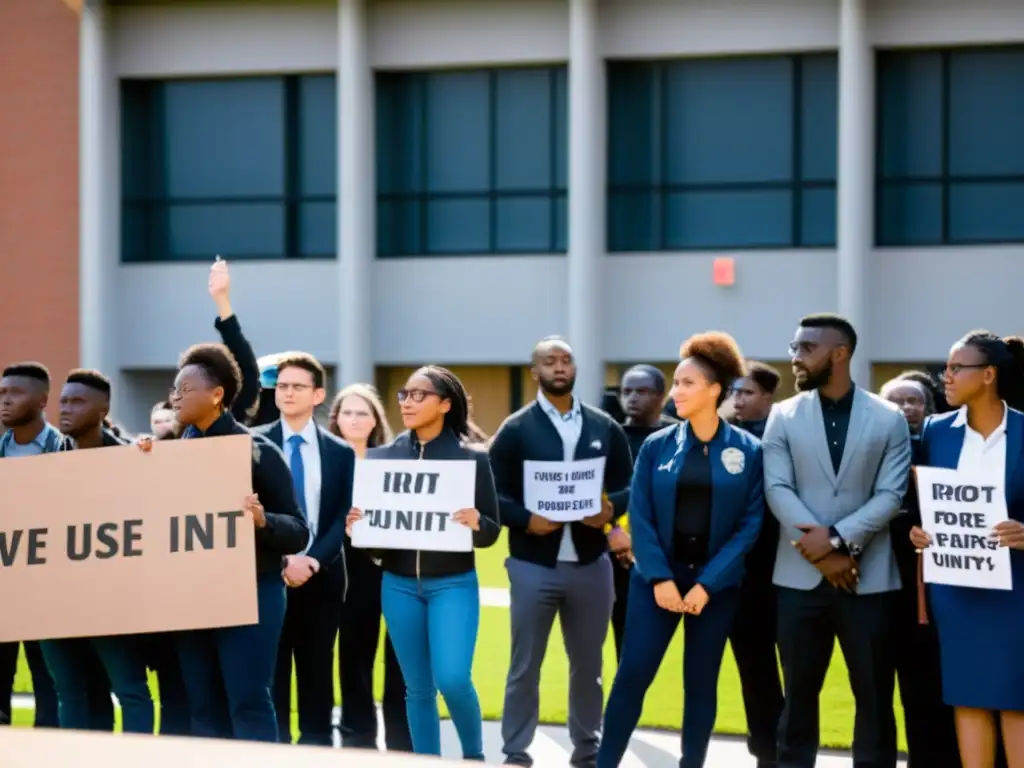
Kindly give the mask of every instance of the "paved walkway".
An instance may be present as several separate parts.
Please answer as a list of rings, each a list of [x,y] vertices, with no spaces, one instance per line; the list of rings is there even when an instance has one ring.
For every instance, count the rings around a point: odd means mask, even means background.
[[[628,752],[621,764],[621,768],[674,768],[678,765],[680,744],[678,733],[660,731],[640,730],[634,735]],[[565,727],[544,725],[540,727],[530,750],[536,765],[546,768],[568,768],[572,747]],[[756,762],[750,757],[741,739],[717,737],[712,741],[706,768],[755,768]],[[487,762],[499,766],[503,761],[500,723],[484,722],[484,745]],[[442,722],[442,750],[444,758],[460,759],[461,753],[456,732],[450,721]],[[823,752],[819,756],[816,768],[850,768],[851,760],[848,754]],[[14,698],[15,708],[30,709],[34,707],[33,696],[18,693]],[[336,708],[334,717],[336,727],[340,713]],[[335,732],[336,747],[340,737]],[[905,762],[900,761],[900,768],[905,768]],[[378,732],[383,733],[382,720]]]

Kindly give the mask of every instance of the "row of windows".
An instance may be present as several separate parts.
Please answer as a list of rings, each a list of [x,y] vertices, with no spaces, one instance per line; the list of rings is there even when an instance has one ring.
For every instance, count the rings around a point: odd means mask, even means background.
[[[836,241],[837,61],[833,54],[610,63],[608,69],[608,145],[607,246],[609,251],[826,247]],[[126,261],[207,259],[216,252],[230,258],[331,258],[336,251],[337,109],[335,77],[328,74],[219,80],[124,81],[122,85],[122,248]],[[558,66],[484,70],[378,74],[376,83],[377,245],[381,257],[473,253],[562,253],[567,248],[567,69]],[[1024,48],[880,53],[878,57],[876,240],[879,245],[928,245],[1024,241],[1024,97]]]

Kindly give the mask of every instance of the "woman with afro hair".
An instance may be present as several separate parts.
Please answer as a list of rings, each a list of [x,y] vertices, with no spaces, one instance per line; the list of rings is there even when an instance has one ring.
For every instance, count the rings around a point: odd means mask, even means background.
[[[682,346],[670,394],[681,422],[654,433],[643,443],[635,463],[629,506],[635,564],[631,578],[621,660],[606,708],[597,768],[618,767],[641,714],[643,701],[682,617],[686,641],[683,668],[682,768],[703,767],[716,715],[718,678],[726,644],[737,609],[745,557],[756,541],[765,511],[761,446],[755,437],[720,418],[719,410],[735,381],[745,375],[744,358],[734,339],[725,333],[711,332],[690,337]]]

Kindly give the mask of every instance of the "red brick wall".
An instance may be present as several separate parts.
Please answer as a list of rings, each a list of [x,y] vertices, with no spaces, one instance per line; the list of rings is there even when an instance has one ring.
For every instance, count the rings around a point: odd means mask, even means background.
[[[0,0],[0,365],[23,359],[36,359],[46,364],[57,381],[78,362],[78,14],[59,0]]]

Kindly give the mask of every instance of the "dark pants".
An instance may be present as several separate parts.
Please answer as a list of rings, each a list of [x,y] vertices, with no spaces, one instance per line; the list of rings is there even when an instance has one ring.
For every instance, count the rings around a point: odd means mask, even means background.
[[[683,768],[701,768],[704,764],[716,716],[718,680],[727,638],[733,625],[739,600],[739,590],[734,588],[713,594],[699,616],[677,614],[660,608],[656,603],[653,586],[636,573],[631,577],[626,631],[622,656],[605,710],[602,737],[597,757],[596,768],[616,768],[621,762],[640,717],[645,696],[656,675],[682,617],[684,626],[682,756],[679,765]],[[693,580],[681,578],[676,583],[682,596],[693,586]]]
[[[853,763],[856,768],[895,768],[897,759],[895,718],[893,708],[895,680],[893,639],[894,593],[855,595],[838,590],[823,581],[817,588],[805,591],[779,587],[778,610],[779,647],[782,660],[786,698],[779,729],[779,768],[814,768],[819,744],[819,699],[837,637],[845,659],[856,707],[853,740]]]
[[[777,760],[777,734],[784,703],[776,646],[777,628],[777,597],[770,575],[751,573],[740,588],[739,604],[730,639],[740,678],[748,732],[747,744],[749,752],[761,762],[771,764]]]
[[[378,724],[373,689],[373,674],[380,636],[381,616],[381,570],[364,551],[351,549],[346,541],[349,585],[339,624],[338,665],[342,704],[340,729],[343,747],[376,749]],[[390,636],[386,631],[384,637],[384,673],[383,712],[385,744],[388,751],[413,752],[406,708],[405,683]]]
[[[278,742],[278,728],[272,695],[278,645],[285,615],[285,586],[276,572],[260,578],[257,584],[259,623],[254,625],[178,633],[178,650],[192,717],[192,736],[245,739],[252,741]]]
[[[191,732],[190,711],[178,653],[176,633],[156,633],[146,636],[149,665],[156,675],[159,693],[159,734],[171,736],[188,736]]]
[[[274,685],[274,699],[280,741],[291,744],[291,675],[294,661],[298,706],[299,744],[333,746],[332,716],[334,704],[333,673],[334,650],[343,595],[341,591],[331,588],[331,583],[321,578],[327,573],[314,575],[304,586],[287,590],[287,607],[278,652]]]
[[[26,660],[30,670],[35,701],[34,728],[59,728],[59,717],[56,691],[42,655],[38,642],[24,642]],[[0,713],[9,723],[14,721],[11,707],[13,686],[21,643],[14,642],[0,644]],[[111,723],[111,731],[113,719],[113,707],[110,703]]]
[[[618,559],[613,559],[613,573],[614,601],[612,611],[611,622],[617,659],[621,659],[623,641],[625,630],[631,570],[630,566],[623,565]]]
[[[62,639],[41,641],[40,645],[57,693],[61,728],[77,730],[89,730],[95,716],[92,708],[94,697],[90,695],[90,687],[96,687],[96,666],[98,660],[109,681],[106,697],[108,703],[110,690],[116,695],[122,711],[122,731],[129,733],[152,734],[154,730],[154,703],[148,684],[145,647],[138,636],[116,636],[111,637]]]

